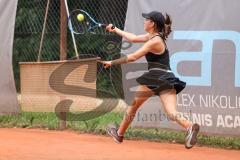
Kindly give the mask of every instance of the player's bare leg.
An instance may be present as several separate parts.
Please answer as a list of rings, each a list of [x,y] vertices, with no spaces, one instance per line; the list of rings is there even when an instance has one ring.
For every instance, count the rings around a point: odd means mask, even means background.
[[[130,124],[134,118],[137,111],[142,104],[150,97],[154,94],[150,89],[143,85],[140,85],[138,89],[135,96],[133,103],[131,106],[129,106],[119,127],[119,128],[114,127],[116,126],[109,125],[107,129],[108,134],[112,136],[117,143],[121,143],[123,140],[124,133],[125,133]]]
[[[185,141],[185,147],[189,149],[190,148],[191,148],[196,144],[197,140],[197,135],[199,131],[199,125],[197,124],[192,124],[192,122],[191,122],[184,117],[183,117],[181,113],[177,112],[176,108],[177,98],[176,92],[175,89],[170,89],[172,90],[168,90],[161,92],[160,97],[160,99],[163,105],[163,107],[166,113],[171,120],[176,122],[187,130],[187,135]]]

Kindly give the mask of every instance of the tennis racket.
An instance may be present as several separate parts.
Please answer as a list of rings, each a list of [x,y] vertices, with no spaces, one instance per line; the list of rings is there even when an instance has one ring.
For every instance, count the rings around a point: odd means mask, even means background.
[[[105,28],[109,25],[108,24],[104,24],[96,21],[89,13],[81,9],[75,9],[77,10],[73,10],[69,15],[68,20],[68,26],[71,32],[73,32],[75,34],[84,34],[89,32],[90,33],[95,33],[98,28]],[[78,17],[80,15],[82,16],[82,20],[79,20]],[[112,26],[112,29],[116,28],[114,27],[116,26]]]

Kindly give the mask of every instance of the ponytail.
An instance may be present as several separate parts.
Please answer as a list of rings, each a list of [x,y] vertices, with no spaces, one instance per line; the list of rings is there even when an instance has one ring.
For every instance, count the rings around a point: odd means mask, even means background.
[[[164,17],[165,17],[165,25],[163,30],[164,38],[167,39],[169,34],[171,33],[172,29],[171,30],[172,21],[170,16],[166,13]]]

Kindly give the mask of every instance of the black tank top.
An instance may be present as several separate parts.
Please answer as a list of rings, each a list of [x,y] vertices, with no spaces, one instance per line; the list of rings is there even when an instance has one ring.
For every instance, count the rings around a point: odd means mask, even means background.
[[[146,59],[148,63],[148,69],[155,68],[159,68],[166,69],[170,70],[169,55],[169,52],[165,43],[165,49],[163,53],[159,55],[155,54],[151,52],[148,52],[145,56]],[[163,39],[161,35],[157,35],[155,36],[159,36]],[[154,35],[151,39],[155,37]]]

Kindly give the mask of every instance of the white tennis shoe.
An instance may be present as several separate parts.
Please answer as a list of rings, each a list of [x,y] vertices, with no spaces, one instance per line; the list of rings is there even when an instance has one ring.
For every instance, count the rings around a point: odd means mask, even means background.
[[[200,129],[200,126],[196,123],[194,124],[190,127],[189,128],[187,132],[187,134],[185,140],[185,148],[189,149],[193,147],[197,142],[197,136]]]

